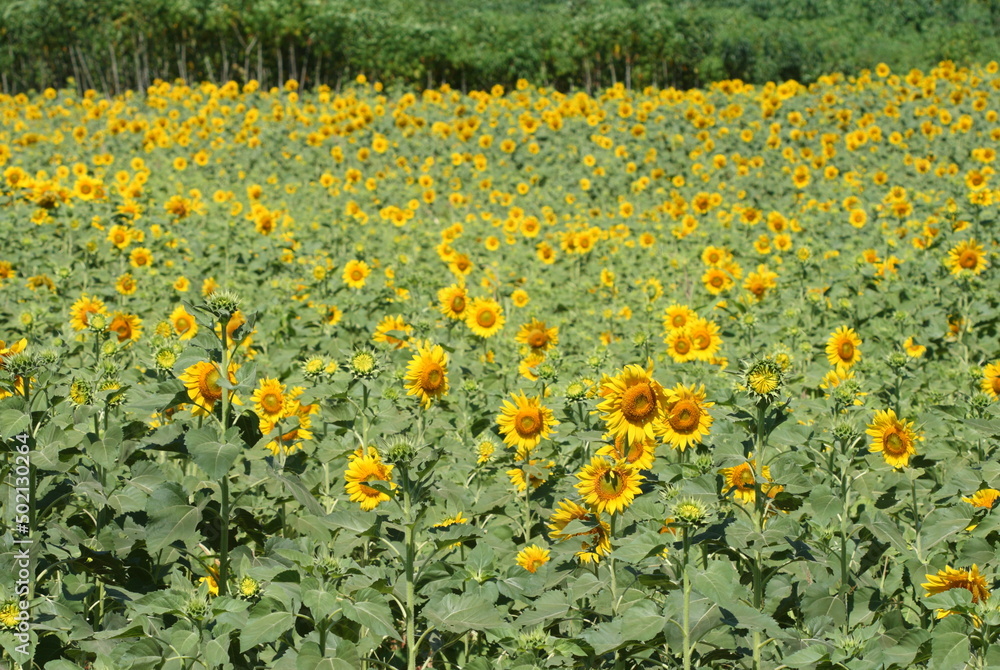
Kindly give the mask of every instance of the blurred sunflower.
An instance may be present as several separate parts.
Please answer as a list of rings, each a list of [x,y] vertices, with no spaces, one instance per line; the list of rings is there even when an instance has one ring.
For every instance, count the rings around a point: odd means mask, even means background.
[[[1000,491],[992,488],[987,488],[976,491],[971,497],[962,497],[962,501],[968,503],[977,508],[992,509],[1000,497]]]
[[[594,456],[589,464],[575,475],[580,481],[575,486],[586,504],[599,513],[614,514],[627,508],[641,491],[640,486],[644,479],[638,468],[624,461],[613,462],[601,456]]]
[[[190,340],[198,333],[198,325],[194,317],[186,311],[185,306],[177,306],[170,315],[170,321],[174,331],[178,335],[180,340]]]
[[[849,368],[856,364],[861,358],[861,352],[859,348],[862,342],[853,329],[842,325],[828,339],[825,349],[828,361],[835,367],[845,369]]]
[[[89,327],[89,316],[96,314],[107,315],[107,310],[104,302],[96,297],[90,297],[84,293],[71,307],[70,311],[71,319],[70,323],[73,328],[78,331],[85,330]]]
[[[663,316],[663,322],[664,330],[668,332],[675,330],[682,329],[697,318],[697,314],[691,309],[684,305],[673,304],[665,309]]]
[[[127,340],[136,341],[140,338],[142,332],[141,321],[136,315],[115,311],[112,316],[112,320],[108,326],[107,331],[116,333],[119,343],[123,342]]]
[[[653,439],[662,426],[667,398],[663,388],[652,378],[647,370],[636,364],[629,364],[615,377],[604,376],[601,381],[600,394],[604,399],[597,407],[611,434],[624,436],[631,442],[646,439]]]
[[[370,267],[364,261],[356,260],[352,260],[347,262],[343,271],[342,277],[345,284],[351,288],[359,289],[365,287],[366,279],[371,273]]]
[[[387,482],[389,491],[393,490],[397,487],[392,481],[392,473],[394,466],[383,462],[377,450],[373,447],[369,447],[366,454],[364,448],[359,448],[349,456],[348,466],[344,473],[345,489],[349,496],[351,501],[359,503],[363,511],[371,511],[381,503],[392,499],[389,494],[367,485],[368,482]]]
[[[974,564],[969,571],[954,569],[948,566],[934,574],[926,574],[927,582],[921,585],[927,592],[926,596],[936,595],[952,589],[960,588],[969,591],[972,595],[972,602],[975,604],[990,598],[989,584],[985,576],[979,573],[977,565]],[[942,618],[955,612],[951,610],[937,609],[937,617]]]
[[[465,322],[475,335],[484,338],[488,338],[498,333],[506,323],[500,305],[490,298],[475,298],[469,307]]]
[[[699,353],[694,344],[688,328],[673,329],[668,333],[664,340],[667,345],[667,353],[675,363],[684,363],[695,359],[699,357]],[[711,338],[709,337],[709,345],[711,345]]]
[[[706,410],[715,403],[705,401],[706,395],[704,385],[699,388],[679,383],[667,392],[667,399],[662,434],[663,441],[670,444],[672,448],[683,451],[688,447],[697,444],[708,434],[713,420]]]
[[[983,369],[983,376],[980,382],[981,391],[989,396],[994,400],[1000,399],[1000,361],[986,365]]]
[[[693,320],[684,332],[692,346],[690,353],[696,359],[702,361],[709,361],[716,356],[723,342],[719,334],[719,328],[716,323],[707,319],[698,318]],[[680,362],[684,361],[677,361],[677,357],[681,355],[675,343],[668,352],[675,361]]]
[[[547,328],[545,322],[533,318],[530,322],[521,326],[516,337],[516,342],[527,345],[532,351],[536,353],[548,351],[558,343],[558,327]]]
[[[537,545],[530,545],[519,552],[515,557],[515,561],[519,566],[532,573],[536,573],[537,569],[546,563],[550,560],[550,550],[541,548]]]
[[[410,362],[405,377],[407,384],[407,395],[417,396],[424,408],[429,408],[433,399],[438,399],[447,394],[449,389],[447,374],[448,357],[441,345],[433,346],[419,346]]]
[[[251,396],[254,404],[254,409],[260,418],[266,421],[276,421],[281,418],[285,410],[285,386],[276,379],[266,378],[261,380],[258,387]]]
[[[758,481],[755,477],[756,461],[750,453],[750,459],[733,467],[719,469],[719,473],[723,475],[724,479],[722,494],[725,495],[732,491],[736,500],[744,504],[753,504],[756,500],[756,490]],[[762,478],[759,482],[761,492],[771,498],[784,488],[774,485],[770,473],[769,466],[764,466],[760,474]]]
[[[613,442],[604,445],[595,453],[600,456],[607,456],[616,461],[623,461],[638,468],[647,470],[652,468],[655,457],[656,441],[649,439],[645,439],[629,442],[625,435],[606,436],[606,439],[610,438]]]
[[[915,442],[920,439],[913,429],[913,421],[898,420],[893,409],[877,411],[866,433],[873,438],[869,448],[869,452],[876,453],[881,452],[887,464],[895,468],[901,468],[907,466],[911,456],[916,455]]]
[[[409,336],[413,332],[413,327],[406,322],[401,315],[387,315],[378,323],[372,337],[374,342],[392,345],[396,349],[400,349],[408,346],[408,341],[404,338]]]
[[[527,469],[521,468],[514,468],[506,472],[511,482],[519,492],[525,491],[529,482],[533,489],[536,489],[544,483],[547,471],[554,467],[555,462],[551,460],[545,461],[538,459],[530,459],[524,464]],[[519,448],[519,455],[522,453]]]
[[[961,242],[949,250],[946,264],[952,275],[960,275],[964,273],[970,273],[974,275],[979,275],[985,270],[988,264],[984,247],[976,242],[974,238]]]
[[[540,404],[542,399],[537,396],[529,398],[520,390],[520,395],[512,394],[513,403],[504,399],[500,414],[496,418],[505,443],[509,446],[528,452],[538,446],[542,439],[548,438],[554,428],[559,422],[555,420],[552,410]]]
[[[466,289],[461,285],[455,284],[438,291],[439,311],[450,319],[459,320],[464,318],[467,305],[467,294]]]

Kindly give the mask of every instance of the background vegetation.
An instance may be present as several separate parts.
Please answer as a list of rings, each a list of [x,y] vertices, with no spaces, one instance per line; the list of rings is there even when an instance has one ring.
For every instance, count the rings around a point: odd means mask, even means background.
[[[371,0],[364,2],[301,0],[1,0],[0,5],[0,77],[4,92],[57,87],[73,76],[79,87],[117,93],[129,88],[145,88],[156,78],[217,81],[256,79],[268,87],[292,78],[308,85],[338,85],[361,72],[386,83],[429,88],[445,81],[464,90],[514,82],[518,77],[563,89],[575,86],[591,90],[623,81],[629,87],[646,85],[691,87],[730,77],[756,82],[790,80],[813,81],[823,73],[856,71],[884,61],[896,70],[929,67],[946,58],[964,63],[989,60],[1000,48],[1000,1],[870,0],[703,0],[699,2],[642,2],[635,0]]]

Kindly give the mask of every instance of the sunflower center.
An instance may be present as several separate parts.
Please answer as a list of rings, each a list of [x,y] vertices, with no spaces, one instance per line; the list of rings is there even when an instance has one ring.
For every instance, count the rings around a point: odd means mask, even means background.
[[[189,319],[186,317],[179,317],[175,323],[176,330],[180,333],[185,333],[190,329],[191,325]]]
[[[548,342],[548,334],[540,330],[536,330],[531,332],[528,338],[528,345],[535,349],[544,347]]]
[[[421,386],[424,390],[429,392],[434,391],[441,387],[444,377],[442,369],[436,363],[434,366],[426,370],[425,370],[422,381]]]
[[[978,263],[978,256],[973,250],[964,250],[959,259],[959,265],[964,269],[974,269]]]
[[[214,400],[220,398],[222,393],[222,389],[218,382],[221,375],[218,369],[214,368],[203,377],[203,384],[202,393],[206,398]]]
[[[716,253],[713,253],[709,254],[708,259],[709,264],[713,264],[713,265],[718,263],[720,259],[718,254]]]
[[[496,321],[496,314],[490,310],[482,310],[477,315],[476,320],[479,326],[486,328],[492,327]]]
[[[674,344],[674,348],[677,353],[682,355],[687,354],[690,350],[691,345],[689,341],[683,338],[678,338]]]
[[[1000,395],[1000,375],[999,375],[991,380],[991,386],[994,394]]]
[[[633,422],[640,422],[647,418],[655,408],[655,398],[652,390],[650,386],[647,382],[642,382],[627,389],[623,395],[622,402],[622,412],[627,421]]]
[[[714,275],[710,280],[710,285],[716,288],[721,288],[724,282],[723,276],[718,275]]]
[[[283,403],[278,394],[272,393],[266,393],[261,399],[261,405],[268,414],[277,414],[283,407]]]
[[[907,449],[907,439],[894,430],[885,437],[883,442],[885,451],[891,455],[896,456],[906,453]]]
[[[685,399],[677,402],[671,410],[669,416],[669,423],[674,430],[681,432],[690,432],[698,426],[701,414],[701,410],[696,403],[690,400]]]
[[[846,340],[840,343],[837,350],[839,357],[843,360],[847,361],[852,359],[855,351],[854,343]]]
[[[351,273],[351,279],[356,282],[363,280],[363,273],[358,269],[354,269]]]
[[[752,490],[754,489],[755,481],[754,474],[748,466],[743,466],[743,467],[737,476],[736,475],[734,485],[742,491]]]
[[[522,437],[531,437],[536,435],[541,431],[542,423],[539,409],[532,407],[520,409],[515,420],[515,427],[518,433]]]
[[[451,310],[456,313],[460,313],[465,310],[466,303],[465,298],[461,296],[455,296],[451,302]]]
[[[692,340],[695,347],[700,350],[705,350],[709,348],[710,344],[710,338],[703,333],[699,333],[693,336]]]

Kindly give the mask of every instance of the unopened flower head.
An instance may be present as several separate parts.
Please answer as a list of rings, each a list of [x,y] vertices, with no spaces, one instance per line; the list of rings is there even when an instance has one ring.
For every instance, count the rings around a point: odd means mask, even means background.
[[[745,371],[744,380],[747,393],[756,400],[769,402],[775,398],[779,392],[785,376],[780,366],[772,358],[761,358],[751,364]]]
[[[209,295],[206,300],[206,308],[222,321],[228,321],[230,317],[239,310],[242,299],[236,292],[229,290],[223,290],[221,291],[216,291]]]
[[[368,380],[376,378],[381,371],[379,363],[374,351],[367,349],[359,349],[353,353],[348,362],[348,367],[355,378]]]

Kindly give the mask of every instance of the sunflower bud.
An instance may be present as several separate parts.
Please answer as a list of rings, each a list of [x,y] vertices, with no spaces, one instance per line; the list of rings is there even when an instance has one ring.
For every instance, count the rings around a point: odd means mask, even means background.
[[[106,330],[108,323],[107,317],[102,314],[91,314],[87,322],[89,329],[94,332],[102,332]]]
[[[327,366],[326,361],[321,357],[312,357],[304,362],[301,367],[302,373],[307,379],[314,380],[323,375]]]
[[[93,398],[93,393],[91,385],[83,379],[73,379],[69,392],[69,397],[72,403],[77,406],[85,405],[91,403]]]
[[[538,378],[550,383],[556,381],[558,376],[557,370],[555,366],[548,362],[545,362],[538,367],[537,372]]]
[[[111,356],[117,351],[117,346],[115,342],[111,340],[107,340],[102,344],[101,349],[101,355],[105,357]]]
[[[185,611],[188,617],[195,620],[202,620],[209,613],[209,606],[207,602],[204,598],[194,597],[189,600],[185,607]]]
[[[216,291],[209,295],[206,300],[206,308],[224,323],[228,323],[229,320],[239,309],[242,299],[238,294],[230,290],[225,290],[221,291]]]
[[[856,433],[854,426],[850,422],[844,421],[839,421],[834,427],[833,433],[836,438],[843,443],[846,443],[854,437]]]
[[[572,402],[580,402],[585,400],[586,392],[587,389],[583,383],[579,381],[575,381],[568,384],[565,394],[566,398]]]
[[[114,391],[118,392],[108,394],[106,403],[108,408],[113,408],[121,406],[126,400],[126,392],[123,390],[118,390],[122,387],[118,379],[107,379],[100,384],[99,389],[100,392]]]
[[[158,369],[165,372],[171,372],[178,358],[172,348],[164,348],[156,352],[155,357],[155,364]]]
[[[712,471],[715,465],[713,457],[709,454],[698,454],[694,460],[694,464],[702,474],[706,474]]]
[[[992,401],[991,397],[982,392],[978,392],[972,396],[970,403],[973,408],[979,410],[985,409],[991,405],[993,401]]]
[[[245,599],[253,599],[260,595],[261,587],[261,583],[247,575],[238,581],[238,590],[241,597]]]
[[[894,371],[898,372],[907,365],[907,356],[900,352],[894,352],[887,355],[886,361],[889,367]]]
[[[34,321],[34,318],[31,312],[25,311],[19,315],[19,320],[22,326],[26,327],[30,327]]]
[[[675,503],[671,512],[672,516],[689,524],[694,525],[699,525],[703,523],[707,517],[710,511],[709,507],[704,503],[694,498],[682,498]]]
[[[43,367],[52,367],[58,360],[58,355],[53,349],[47,349],[38,353],[37,358],[38,364]]]
[[[778,395],[782,384],[784,375],[780,366],[772,358],[761,358],[751,364],[746,370],[744,378],[744,384],[749,395],[756,400],[770,402]]]
[[[384,461],[402,466],[408,465],[412,460],[416,454],[416,448],[412,441],[405,436],[401,435],[397,435],[386,440],[385,445],[386,457]]]
[[[7,359],[5,366],[10,375],[17,377],[28,378],[38,370],[38,363],[34,355],[20,352]]]
[[[370,380],[376,378],[381,371],[379,364],[374,352],[369,349],[359,349],[354,352],[348,362],[348,367],[353,376],[357,379],[363,379]]]
[[[462,384],[462,390],[467,393],[473,393],[479,390],[480,387],[478,381],[474,379],[465,379]]]

